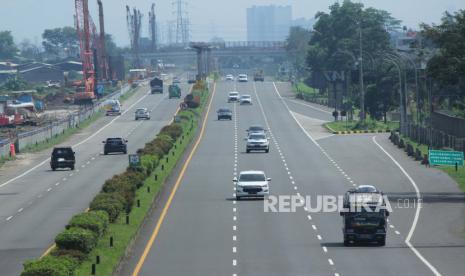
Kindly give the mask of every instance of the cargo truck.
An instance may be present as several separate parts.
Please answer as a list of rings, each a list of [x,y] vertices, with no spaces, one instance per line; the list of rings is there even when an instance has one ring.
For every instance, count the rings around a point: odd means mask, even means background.
[[[343,205],[344,209],[339,212],[343,219],[343,227],[342,227],[344,246],[348,246],[360,242],[375,242],[384,247],[386,240],[387,218],[389,216],[389,212],[384,195],[374,187],[369,185],[361,185],[356,188],[349,190],[345,195]]]
[[[175,84],[171,85],[170,84],[168,91],[169,89],[169,99],[174,98],[181,98],[181,90],[179,86]]]
[[[155,77],[157,78],[153,78],[150,82],[151,90],[151,94],[159,93],[162,94],[163,92],[163,80],[159,78]]]

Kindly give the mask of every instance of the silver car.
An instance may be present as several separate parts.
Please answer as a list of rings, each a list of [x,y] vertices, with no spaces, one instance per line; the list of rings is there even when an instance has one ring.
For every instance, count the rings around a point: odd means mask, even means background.
[[[228,97],[228,102],[237,102],[239,99],[239,92],[233,91],[231,92],[229,92]]]
[[[143,119],[150,120],[150,113],[147,108],[137,108],[135,112],[135,120]]]
[[[267,178],[263,171],[254,171],[243,171],[239,173],[239,178],[234,178],[233,181],[236,187],[236,199],[239,200],[244,197],[263,197],[268,196],[270,192],[269,183],[271,180],[271,178]]]
[[[269,140],[265,134],[263,133],[252,133],[250,134],[249,135],[247,139],[246,137],[247,143],[246,148],[246,152],[249,153],[252,151],[265,151],[267,154],[269,151]]]
[[[250,95],[248,95],[244,94],[246,95],[242,95],[241,94],[240,99],[239,101],[241,105],[248,104],[252,104],[252,99]]]

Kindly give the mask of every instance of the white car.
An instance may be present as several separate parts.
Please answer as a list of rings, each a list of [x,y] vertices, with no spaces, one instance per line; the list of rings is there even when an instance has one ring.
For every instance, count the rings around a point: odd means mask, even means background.
[[[248,76],[245,74],[239,74],[238,77],[238,81],[241,82],[248,82]]]
[[[228,97],[228,102],[236,102],[238,101],[240,96],[239,97],[239,92],[233,91],[231,92],[229,92]]]
[[[265,151],[267,154],[269,151],[269,140],[266,135],[265,133],[252,133],[246,138],[247,142],[246,147],[246,152],[249,153],[252,151]]]
[[[250,95],[242,95],[241,94],[240,99],[239,101],[241,105],[248,104],[252,104],[252,99]]]
[[[135,112],[135,120],[143,119],[150,120],[150,113],[147,108],[137,108]]]
[[[271,178],[267,178],[263,171],[241,171],[238,178],[234,177],[233,181],[236,187],[236,199],[239,200],[244,197],[263,197],[268,196],[270,192],[269,183],[271,180]]]
[[[229,74],[227,75],[226,75],[225,79],[228,81],[234,81],[234,76],[230,74]]]

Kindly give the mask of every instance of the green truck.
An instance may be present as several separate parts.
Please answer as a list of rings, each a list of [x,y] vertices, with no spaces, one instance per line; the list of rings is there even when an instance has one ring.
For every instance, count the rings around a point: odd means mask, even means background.
[[[181,98],[181,89],[178,85],[174,84],[173,84],[168,87],[169,92],[169,99],[174,98]]]

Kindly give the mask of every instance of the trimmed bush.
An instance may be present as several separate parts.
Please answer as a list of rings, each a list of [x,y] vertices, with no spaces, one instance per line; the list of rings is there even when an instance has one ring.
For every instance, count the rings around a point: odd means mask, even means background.
[[[182,135],[183,131],[182,127],[180,124],[174,123],[173,124],[166,126],[161,129],[160,134],[165,134],[169,136],[174,140],[176,140]]]
[[[56,249],[51,252],[51,255],[57,257],[62,258],[64,257],[71,258],[77,262],[80,263],[88,259],[88,255],[85,253],[78,250],[57,249]]]
[[[122,174],[114,176],[112,179],[106,181],[101,190],[105,193],[116,193],[120,195],[124,198],[124,206],[127,212],[131,210],[135,197],[135,193],[137,189],[137,185],[136,181],[127,176],[127,174]]]
[[[21,274],[21,276],[66,276],[73,275],[73,272],[78,265],[77,261],[73,259],[68,257],[63,257],[47,256],[43,258],[35,261],[29,261],[24,264],[24,270]]]
[[[103,235],[107,228],[109,223],[109,215],[104,211],[93,211],[89,212],[76,215],[72,218],[67,227],[67,228],[78,227],[85,229],[90,230],[95,233],[99,237]]]
[[[108,214],[110,222],[114,222],[117,218],[119,214],[123,211],[125,201],[123,197],[116,193],[99,193],[93,200],[90,205],[90,210],[99,210],[104,211]]]
[[[96,246],[97,242],[97,235],[93,232],[89,230],[76,227],[77,228],[73,228],[67,229],[62,232],[56,236],[55,241],[56,244],[59,249],[76,250],[86,253],[88,253]]]

